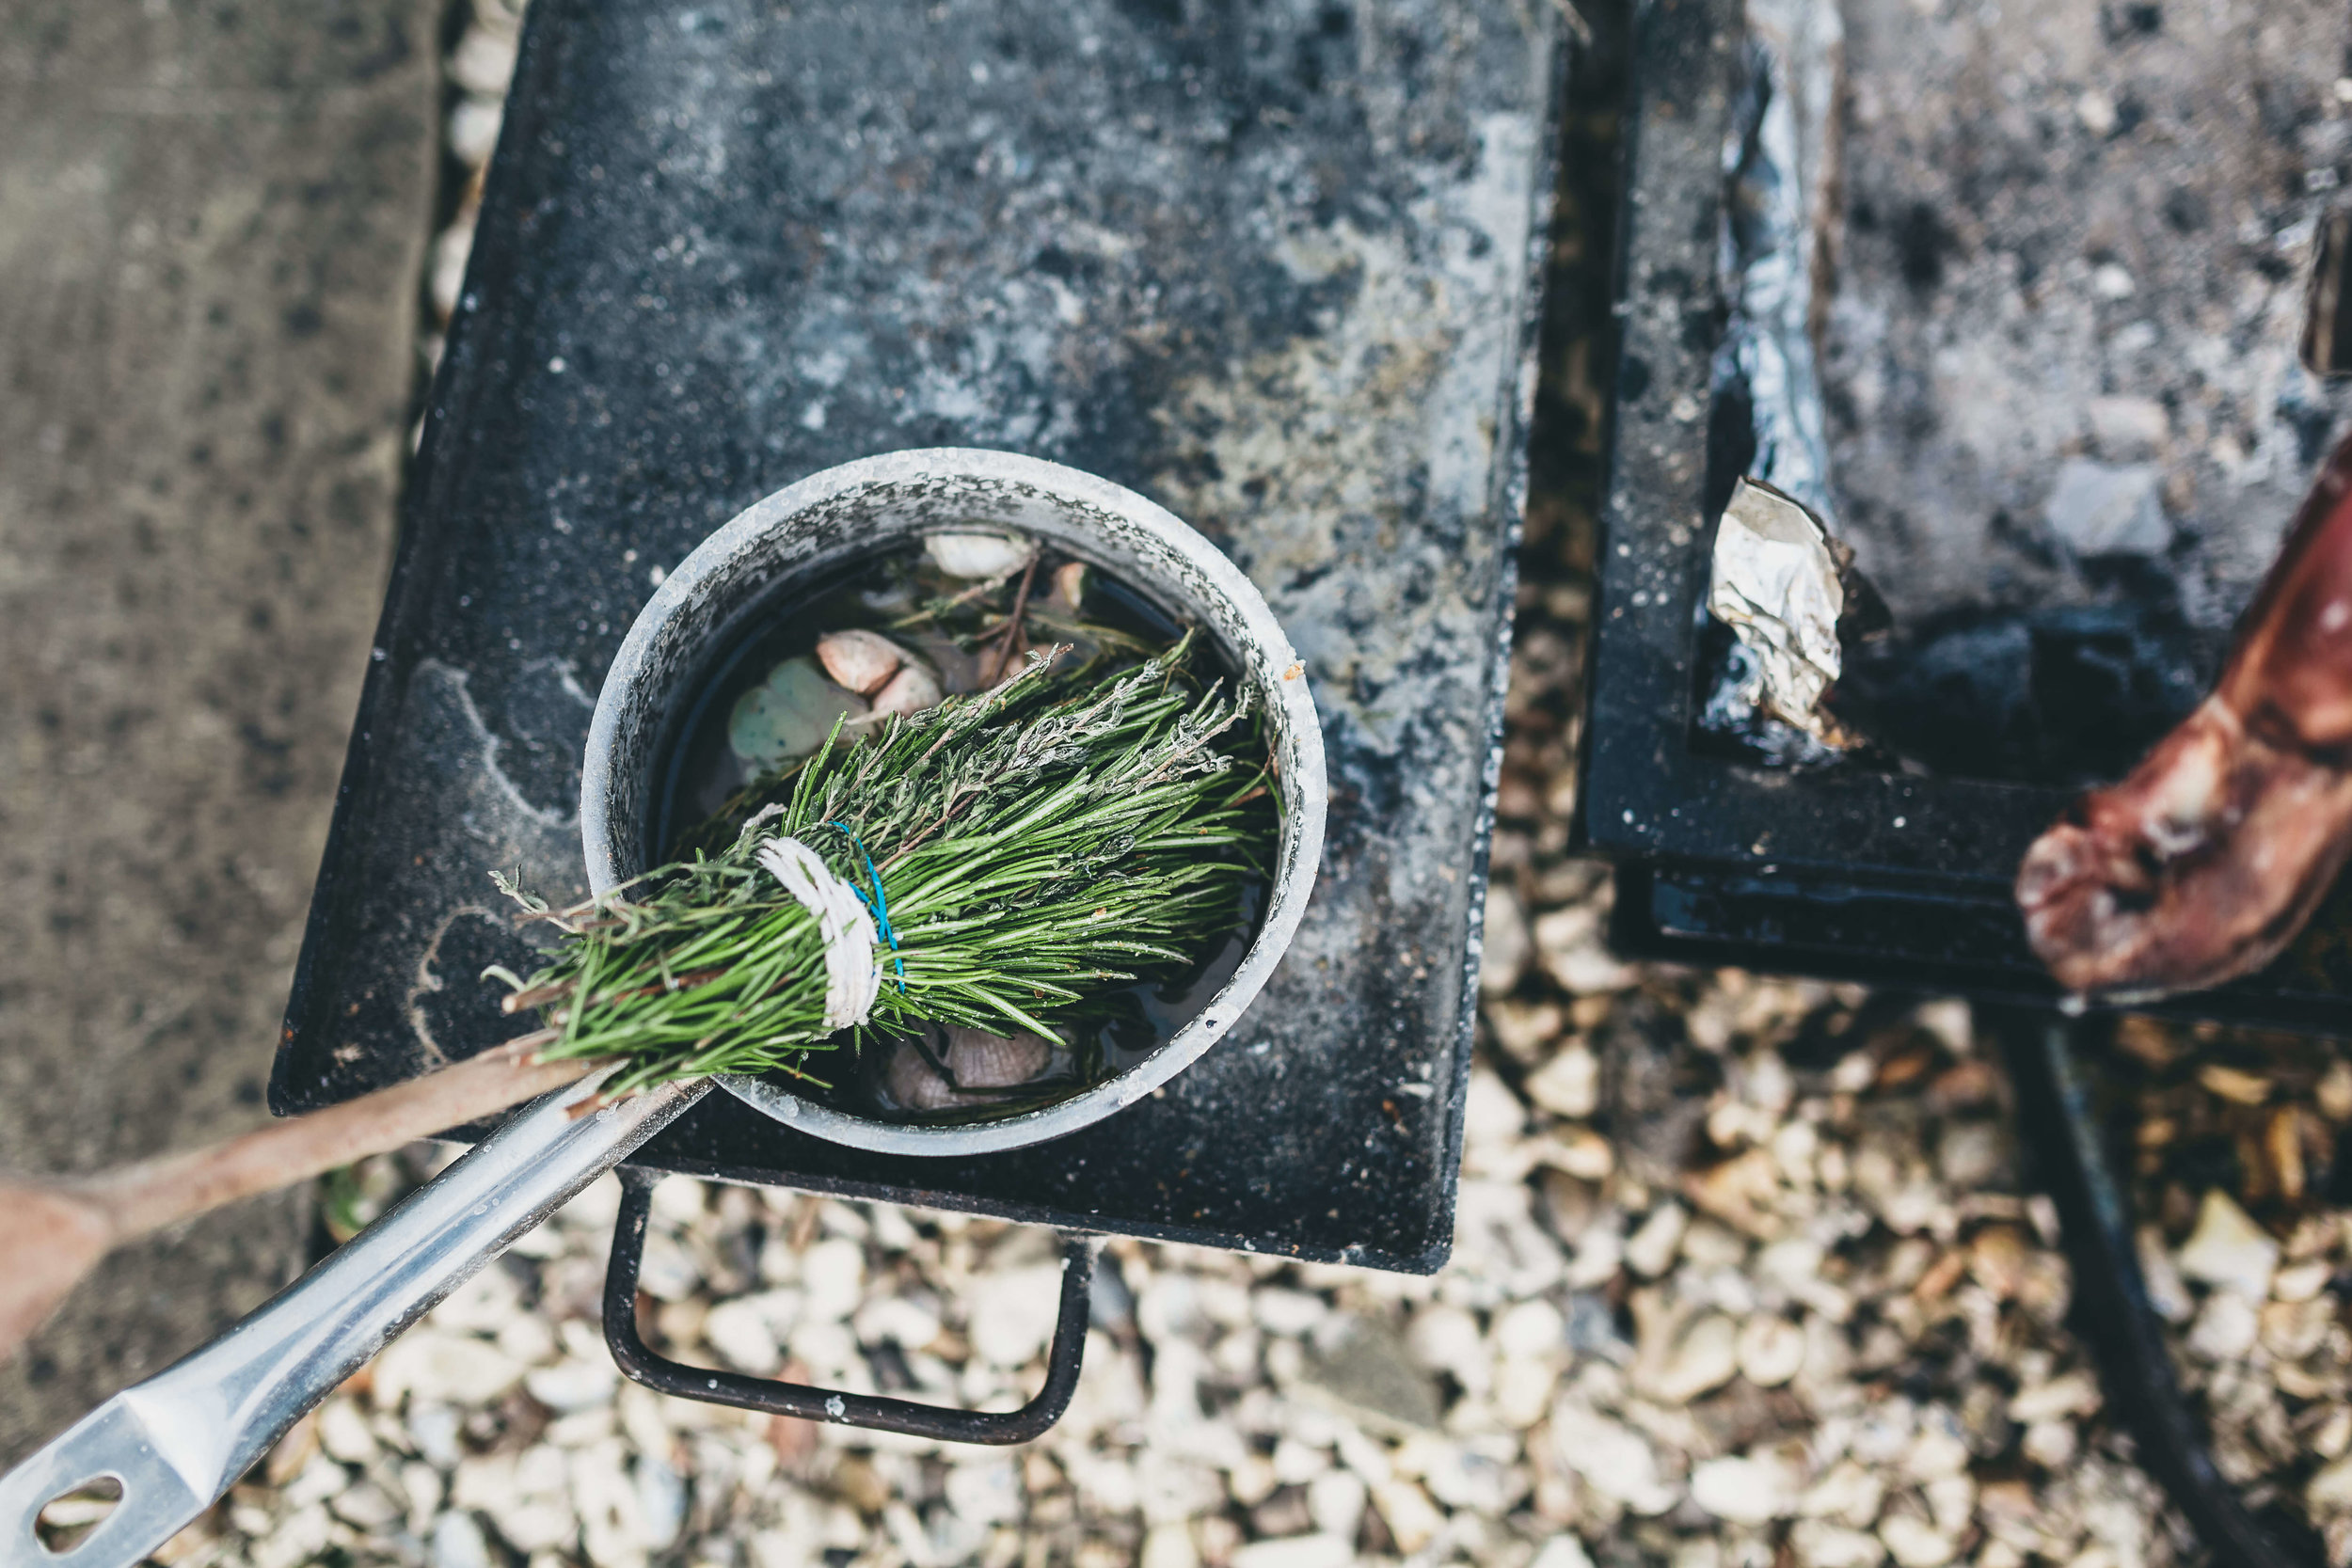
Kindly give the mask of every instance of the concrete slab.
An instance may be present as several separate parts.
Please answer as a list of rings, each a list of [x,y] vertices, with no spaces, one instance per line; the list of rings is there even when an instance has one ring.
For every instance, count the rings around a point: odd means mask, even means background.
[[[436,5],[427,0],[81,7],[69,0],[24,0],[0,10],[0,1165],[78,1170],[227,1133],[264,1120],[262,1090],[382,591],[414,364],[414,318],[435,165]],[[108,1393],[184,1352],[277,1289],[300,1263],[308,1209],[286,1197],[247,1206],[114,1259],[0,1380],[0,1464],[10,1460]]]

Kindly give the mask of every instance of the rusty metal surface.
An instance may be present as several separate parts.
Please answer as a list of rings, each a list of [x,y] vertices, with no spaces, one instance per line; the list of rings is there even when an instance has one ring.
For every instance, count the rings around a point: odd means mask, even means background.
[[[501,1032],[476,973],[516,953],[487,873],[510,865],[552,895],[580,890],[576,776],[594,689],[656,574],[748,501],[808,472],[880,450],[944,444],[1012,448],[1136,487],[1212,536],[1262,588],[1316,677],[1334,788],[1324,882],[1289,959],[1227,1046],[1112,1123],[1037,1150],[947,1163],[861,1155],[808,1142],[735,1105],[708,1105],[658,1145],[655,1161],[677,1168],[1393,1267],[1431,1269],[1446,1255],[1509,605],[1558,55],[1556,8],[1461,0],[1387,7],[875,6],[781,14],[741,4],[673,8],[555,0],[534,7],[458,318],[435,393],[408,523],[271,1091],[283,1111],[323,1104],[480,1048]]]

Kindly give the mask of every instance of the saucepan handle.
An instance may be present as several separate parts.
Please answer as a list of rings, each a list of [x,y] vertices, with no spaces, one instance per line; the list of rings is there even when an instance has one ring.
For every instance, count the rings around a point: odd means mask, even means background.
[[[707,1082],[665,1086],[585,1115],[572,1109],[596,1086],[593,1077],[537,1101],[299,1280],[209,1346],[116,1396],[0,1480],[0,1561],[73,1568],[133,1568],[211,1505],[302,1416],[400,1333],[511,1243],[667,1124],[707,1091]],[[110,1513],[76,1541],[53,1548],[39,1533],[40,1515],[53,1501],[105,1481],[121,1489]]]
[[[1048,1354],[1045,1382],[1035,1399],[1010,1412],[970,1411],[874,1395],[830,1390],[688,1365],[664,1357],[644,1343],[637,1327],[636,1294],[652,1190],[662,1173],[628,1167],[622,1171],[623,1197],[610,1257],[603,1308],[605,1338],[615,1362],[628,1377],[665,1394],[807,1419],[956,1442],[1000,1445],[1025,1442],[1041,1434],[1060,1418],[1072,1399],[1080,1371],[1089,1314],[1095,1243],[1089,1238],[1066,1236],[1058,1316]]]

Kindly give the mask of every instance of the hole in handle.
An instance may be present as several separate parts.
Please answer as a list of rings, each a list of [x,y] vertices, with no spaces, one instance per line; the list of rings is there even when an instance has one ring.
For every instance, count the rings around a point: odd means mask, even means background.
[[[35,1518],[34,1532],[41,1547],[52,1556],[62,1556],[72,1552],[119,1506],[125,1491],[120,1478],[108,1475],[92,1479],[56,1496],[42,1507]]]

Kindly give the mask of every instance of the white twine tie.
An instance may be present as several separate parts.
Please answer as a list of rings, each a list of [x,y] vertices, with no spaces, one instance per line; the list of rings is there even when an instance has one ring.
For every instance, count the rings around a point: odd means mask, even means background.
[[[816,918],[824,945],[827,979],[824,1026],[830,1031],[865,1023],[869,1016],[881,985],[875,925],[855,887],[834,874],[818,854],[795,838],[774,836],[757,849],[756,860]]]

